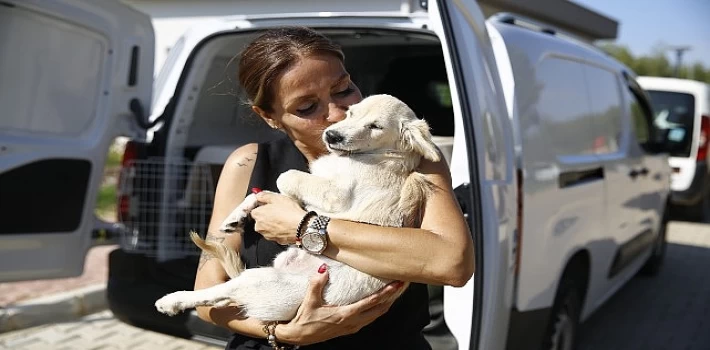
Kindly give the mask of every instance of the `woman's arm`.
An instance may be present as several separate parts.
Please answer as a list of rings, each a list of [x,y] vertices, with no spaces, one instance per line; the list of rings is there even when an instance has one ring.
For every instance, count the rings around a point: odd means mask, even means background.
[[[276,327],[276,336],[281,342],[304,345],[320,342],[336,337],[354,333],[386,312],[394,301],[393,297],[401,285],[389,285],[373,295],[351,305],[340,307],[327,306],[322,303],[322,292],[328,277],[327,273],[319,274],[314,270],[315,277],[311,281],[306,299],[299,309],[295,318],[287,324],[281,324]],[[213,211],[209,226],[207,240],[222,242],[230,248],[238,251],[242,243],[241,234],[225,235],[218,230],[221,223],[244,198],[254,166],[258,144],[250,144],[240,148],[233,153],[226,162],[217,186]],[[239,315],[240,310],[236,307],[217,308],[209,307],[197,307],[197,312],[200,318],[208,322],[219,325],[235,332],[256,338],[264,338],[263,323],[259,320],[247,318]],[[226,282],[229,278],[220,263],[209,255],[203,254],[199,262],[194,289],[202,289]]]
[[[436,187],[434,193],[428,198],[420,228],[389,228],[342,220],[331,220],[328,226],[329,242],[325,255],[349,265],[369,274],[389,279],[441,285],[463,286],[472,276],[474,269],[474,255],[472,238],[460,208],[454,196],[449,169],[444,160],[435,163],[424,160],[419,169]],[[295,239],[295,228],[305,212],[285,197],[271,193],[265,192],[258,195],[260,202],[266,203],[252,212],[252,216],[256,221],[256,230],[269,239],[285,243],[293,243]]]
[[[216,188],[214,205],[206,239],[208,241],[221,242],[230,248],[239,251],[242,239],[241,234],[237,233],[229,235],[220,232],[219,228],[221,223],[244,198],[253,168],[258,146],[257,144],[250,144],[242,147],[233,152],[225,163]],[[238,316],[239,309],[235,307],[220,308],[204,307],[196,307],[197,312],[200,318],[206,321],[227,327],[244,334],[256,337],[262,337],[261,323],[255,320],[249,320]],[[228,281],[229,277],[219,262],[209,254],[203,252],[200,258],[194,286],[195,290],[204,289]]]
[[[396,229],[367,225],[340,220],[332,220],[328,227],[329,236],[331,243],[324,253],[328,256],[374,275],[392,279],[441,285],[463,286],[471,277],[474,271],[474,253],[472,237],[451,187],[451,178],[447,164],[443,160],[436,163],[424,160],[420,169],[435,186],[435,191],[427,200],[421,225],[419,229],[410,228]]]

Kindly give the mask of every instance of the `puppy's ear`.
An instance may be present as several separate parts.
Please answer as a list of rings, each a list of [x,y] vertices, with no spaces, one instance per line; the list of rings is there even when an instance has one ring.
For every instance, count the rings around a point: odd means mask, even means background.
[[[425,158],[432,161],[439,161],[440,158],[438,150],[431,138],[429,127],[425,120],[416,119],[407,122],[403,125],[402,134],[402,145],[405,150],[413,151],[421,155]]]

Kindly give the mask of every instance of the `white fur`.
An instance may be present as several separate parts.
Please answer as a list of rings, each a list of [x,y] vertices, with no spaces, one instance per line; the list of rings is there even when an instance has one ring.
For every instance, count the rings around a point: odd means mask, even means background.
[[[422,175],[414,171],[418,166],[422,156],[434,161],[439,161],[439,153],[431,138],[426,122],[419,120],[406,104],[389,95],[374,95],[349,108],[346,119],[327,128],[322,136],[330,153],[312,162],[309,173],[293,170],[281,174],[276,182],[280,192],[299,201],[307,209],[329,217],[396,227],[416,221],[431,186]],[[324,291],[324,302],[330,305],[347,305],[372,294],[392,281],[371,276],[342,263],[323,256],[312,255],[297,247],[292,247],[276,256],[273,267],[255,268],[233,273],[231,281],[202,290],[177,292],[168,295],[155,302],[159,311],[172,315],[184,309],[202,305],[224,306],[234,304],[241,306],[245,316],[267,321],[285,321],[293,318],[306,293],[309,279],[324,262],[328,265],[329,282]],[[224,221],[221,229],[229,231],[242,224],[244,219],[257,204],[255,196],[250,194]],[[224,265],[235,264],[227,257],[215,254]],[[214,248],[205,243],[196,241],[199,246],[212,252]],[[327,138],[328,132],[338,134],[342,140]],[[231,272],[239,268],[228,266]]]

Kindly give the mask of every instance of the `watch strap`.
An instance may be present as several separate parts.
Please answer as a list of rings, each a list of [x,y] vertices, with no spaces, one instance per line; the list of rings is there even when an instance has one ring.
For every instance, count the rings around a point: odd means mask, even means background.
[[[330,218],[326,216],[317,215],[315,220],[311,221],[310,225],[309,223],[309,228],[315,229],[319,231],[324,230],[326,229],[328,224],[330,220]]]

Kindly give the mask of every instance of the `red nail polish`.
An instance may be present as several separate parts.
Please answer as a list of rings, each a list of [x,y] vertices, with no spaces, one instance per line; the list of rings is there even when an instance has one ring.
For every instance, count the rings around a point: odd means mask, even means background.
[[[319,267],[318,272],[319,274],[323,274],[327,269],[327,265],[325,263],[323,264]]]
[[[256,194],[263,191],[261,190],[263,189],[257,188],[259,187],[255,187],[251,189],[252,193]]]
[[[394,283],[393,286],[395,289],[399,289],[403,287],[404,283],[405,282],[399,281],[398,281]]]

